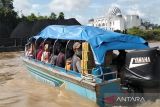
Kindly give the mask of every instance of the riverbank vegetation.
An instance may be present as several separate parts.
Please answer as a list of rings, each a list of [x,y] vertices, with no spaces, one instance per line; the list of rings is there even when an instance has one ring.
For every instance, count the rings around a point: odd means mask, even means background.
[[[20,12],[14,10],[13,4],[13,0],[0,0],[0,38],[8,38],[11,33],[20,22],[30,22],[42,20],[46,19],[51,20],[64,20],[65,18],[64,14],[65,13],[61,12],[58,14],[56,14],[53,12],[48,16],[36,15],[33,13],[29,14],[31,15],[26,16],[22,14],[20,14]]]
[[[134,28],[128,29],[127,32],[129,34],[141,36],[143,38],[147,40],[160,41],[160,27],[155,28],[153,29],[143,30],[139,28],[135,27]]]

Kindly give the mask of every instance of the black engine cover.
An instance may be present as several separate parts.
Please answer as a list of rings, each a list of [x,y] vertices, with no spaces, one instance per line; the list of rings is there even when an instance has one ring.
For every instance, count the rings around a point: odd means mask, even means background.
[[[144,50],[140,50],[129,52],[126,54],[126,58],[125,65],[123,72],[123,76],[124,80],[131,82],[129,83],[135,86],[139,86],[144,88],[146,87],[151,88],[156,87],[157,89],[160,85],[160,51],[156,48],[152,48]]]

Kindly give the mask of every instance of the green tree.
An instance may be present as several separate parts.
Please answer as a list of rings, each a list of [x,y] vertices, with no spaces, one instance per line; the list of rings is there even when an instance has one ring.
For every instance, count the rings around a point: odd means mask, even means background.
[[[56,19],[60,20],[64,20],[64,13],[62,12],[60,12],[58,18]]]
[[[130,34],[140,36],[147,40],[160,40],[160,28],[156,27],[158,28],[151,30],[142,30],[138,28],[134,27],[135,28],[128,29],[127,33]]]
[[[13,23],[13,27],[17,22],[19,17],[18,18],[17,12],[16,12],[12,10],[4,9],[6,8],[1,8],[0,11],[0,22],[6,24],[8,26],[12,26]]]
[[[36,17],[34,13],[31,13],[31,15],[27,16],[28,21],[34,21],[38,20],[37,15]]]
[[[24,22],[22,21],[28,21],[27,17],[22,14],[21,15],[20,21]]]
[[[9,9],[13,9],[13,0],[1,0],[3,7],[4,8]]]
[[[43,16],[38,16],[37,19],[40,20],[45,19],[45,17]]]
[[[154,35],[153,30],[145,30],[144,33],[144,38],[148,40],[154,40],[155,39]]]
[[[154,40],[156,40],[160,41],[160,28],[157,28],[153,30]]]
[[[53,12],[52,12],[49,17],[49,19],[57,20],[55,19],[57,19],[57,15]]]
[[[144,31],[136,27],[134,27],[127,30],[128,35],[129,34],[136,35],[143,37],[146,35],[144,35]]]
[[[14,10],[4,8],[0,8],[0,23],[3,29],[3,31],[1,28],[1,34],[4,35],[3,37],[7,37],[9,36],[11,32],[17,25],[19,21],[19,16],[18,18],[17,12],[13,11]],[[2,37],[1,35],[0,36]]]

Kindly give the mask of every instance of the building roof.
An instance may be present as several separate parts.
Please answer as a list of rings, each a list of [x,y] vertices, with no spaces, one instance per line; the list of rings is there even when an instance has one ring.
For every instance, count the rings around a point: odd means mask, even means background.
[[[34,22],[28,21],[23,21],[25,22],[20,22],[17,26],[12,32],[10,36],[10,38],[21,38],[30,37],[30,36],[32,32],[31,33],[32,29],[32,28],[34,24]]]
[[[26,21],[24,22],[20,22],[17,26],[12,32],[10,36],[12,38],[21,38],[30,37],[34,35],[36,35],[43,29],[49,25],[82,25],[74,18],[70,18],[72,19],[59,20],[55,20],[45,19],[32,22]]]
[[[109,9],[108,13],[109,17],[115,16],[118,15],[122,15],[121,12],[121,10],[117,7],[113,7]]]

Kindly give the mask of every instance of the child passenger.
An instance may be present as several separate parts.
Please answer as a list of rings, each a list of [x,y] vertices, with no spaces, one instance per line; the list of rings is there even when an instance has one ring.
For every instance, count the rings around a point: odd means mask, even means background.
[[[41,61],[47,63],[49,62],[50,54],[49,50],[48,47],[49,49],[49,44],[45,44],[44,48],[44,52],[43,52],[41,57]]]

